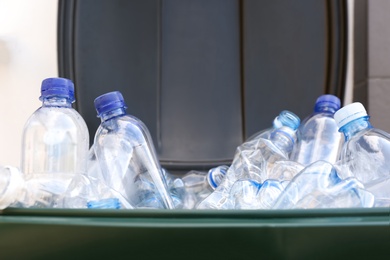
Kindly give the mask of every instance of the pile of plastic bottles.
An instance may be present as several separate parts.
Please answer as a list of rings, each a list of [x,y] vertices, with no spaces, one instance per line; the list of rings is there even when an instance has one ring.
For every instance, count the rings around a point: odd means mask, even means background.
[[[96,98],[94,104],[101,123],[95,134],[93,145],[89,150],[89,139],[87,126],[80,114],[71,107],[74,99],[74,85],[70,80],[62,78],[49,78],[42,82],[40,99],[43,104],[27,121],[23,131],[21,168],[9,166],[0,167],[0,209],[8,207],[99,208],[124,209],[142,208],[161,209],[283,209],[306,208],[390,207],[390,134],[371,126],[366,110],[361,103],[353,103],[340,108],[340,100],[334,95],[322,95],[316,100],[313,113],[301,122],[299,117],[290,111],[283,111],[274,119],[272,127],[259,132],[249,138],[237,148],[231,166],[222,165],[205,172],[192,170],[181,176],[174,176],[160,166],[148,129],[140,120],[126,113],[126,104],[120,92],[110,92]]]

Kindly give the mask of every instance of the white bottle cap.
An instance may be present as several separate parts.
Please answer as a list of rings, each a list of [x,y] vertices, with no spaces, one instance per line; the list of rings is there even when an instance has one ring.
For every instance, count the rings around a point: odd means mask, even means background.
[[[358,118],[362,117],[367,116],[367,113],[365,108],[361,103],[357,102],[353,103],[345,106],[340,109],[334,114],[334,118],[339,128],[340,128],[352,121]]]

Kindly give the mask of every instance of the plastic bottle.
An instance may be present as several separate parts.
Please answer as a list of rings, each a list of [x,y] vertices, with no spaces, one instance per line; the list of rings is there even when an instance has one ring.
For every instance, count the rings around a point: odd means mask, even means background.
[[[191,209],[196,208],[197,204],[200,202],[214,191],[222,181],[225,176],[227,171],[229,167],[225,165],[220,165],[222,166],[215,167],[206,172],[195,171],[193,170],[185,174],[182,178],[184,184],[185,192],[183,198],[183,208],[187,209]]]
[[[89,143],[89,136],[87,127],[85,122],[81,116],[76,110],[72,108],[72,104],[75,100],[74,95],[74,85],[69,79],[61,78],[49,78],[42,81],[40,101],[42,101],[42,106],[33,113],[25,124],[22,137],[22,148],[21,169],[25,176],[26,180],[33,178],[52,194],[53,205],[55,208],[55,201],[58,195],[66,191],[67,187],[74,176],[78,174],[85,174],[87,170],[87,159]]]
[[[344,170],[345,177],[351,176],[355,177],[364,184],[365,188],[374,194],[376,199],[376,206],[390,206],[390,135],[384,131],[374,128],[369,121],[369,117],[364,107],[361,103],[357,102],[345,106],[335,113],[335,119],[339,127],[339,131],[344,134],[345,142],[342,149],[340,157],[340,164]]]
[[[293,151],[290,157],[292,161],[296,161],[306,166],[318,160],[324,160],[333,164],[338,160],[339,152],[342,142],[342,136],[338,131],[338,127],[333,117],[334,113],[340,108],[340,102],[339,98],[333,95],[321,95],[316,101],[313,114],[304,119],[297,131],[297,141]]]
[[[122,95],[119,91],[114,91],[100,96],[95,99],[95,105],[98,115],[101,119],[101,124],[98,129],[95,136],[93,145],[96,157],[99,163],[105,183],[112,189],[121,194],[133,207],[140,208],[174,208],[174,204],[169,194],[166,182],[156,155],[152,140],[147,128],[140,120],[133,116],[126,114],[125,110],[126,106]]]
[[[235,182],[230,192],[231,199],[234,205],[234,209],[271,209],[276,200],[283,191],[285,187],[280,181],[268,179],[262,184],[252,180],[239,180]]]
[[[259,138],[243,144],[238,147],[232,164],[229,168],[225,177],[217,189],[198,205],[198,209],[205,209],[211,208],[216,209],[229,209],[235,206],[229,199],[230,189],[237,180],[244,179],[248,179],[255,182],[262,183],[269,178],[268,174],[274,166],[277,161],[288,160],[288,155],[291,151],[294,145],[295,139],[295,130],[284,126],[274,130],[271,134],[269,139]]]
[[[365,190],[363,185],[355,178],[351,178],[341,179],[338,171],[333,165],[325,161],[318,161],[308,166],[293,178],[277,199],[273,207],[275,209],[311,208],[338,208],[361,207],[372,207],[374,204],[374,196],[369,192]]]
[[[58,206],[60,199],[53,199],[53,197],[58,198],[61,194],[55,186],[61,186],[62,184],[57,182],[52,178],[31,178],[25,179],[23,174],[16,167],[8,166],[0,166],[0,209],[3,209],[7,207],[17,207],[21,208],[40,207],[51,207]]]
[[[22,175],[19,170],[14,167],[8,166],[0,166],[0,209],[3,209],[7,207],[16,202],[16,200],[21,198],[21,191],[24,185],[24,180]]]
[[[300,119],[297,115],[292,112],[287,110],[284,110],[280,112],[280,114],[273,120],[273,124],[272,127],[262,130],[256,133],[247,139],[246,142],[249,142],[255,139],[262,138],[269,139],[272,132],[274,130],[283,126],[286,126],[296,131],[300,124]]]

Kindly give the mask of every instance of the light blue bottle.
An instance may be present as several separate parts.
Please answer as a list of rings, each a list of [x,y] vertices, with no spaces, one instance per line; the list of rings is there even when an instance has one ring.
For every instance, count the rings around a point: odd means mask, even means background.
[[[126,114],[125,110],[126,106],[122,95],[119,91],[114,91],[100,96],[94,100],[95,105],[98,115],[101,119],[101,124],[96,133],[93,146],[95,151],[96,158],[99,163],[104,180],[109,187],[122,195],[134,208],[166,208],[170,209],[174,208],[174,204],[169,194],[166,182],[156,155],[151,137],[147,128],[140,120],[133,116]]]
[[[355,177],[364,184],[365,188],[370,191],[375,195],[376,202],[376,206],[390,206],[390,135],[384,131],[374,128],[369,121],[369,117],[362,103],[356,102],[343,107],[335,115],[335,119],[339,127],[345,138],[345,143],[343,146],[340,157],[340,164],[344,172],[345,177],[351,176]]]
[[[316,101],[313,114],[304,119],[297,131],[297,141],[289,159],[300,163],[305,166],[319,160],[324,160],[333,164],[338,160],[339,152],[342,142],[342,136],[338,131],[338,127],[333,117],[334,113],[340,108],[340,102],[339,98],[333,95],[321,95]]]

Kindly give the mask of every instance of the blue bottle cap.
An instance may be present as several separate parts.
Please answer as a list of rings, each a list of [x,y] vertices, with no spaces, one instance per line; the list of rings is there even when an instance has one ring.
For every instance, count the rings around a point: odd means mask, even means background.
[[[321,95],[321,96],[317,98],[315,105],[315,109],[317,112],[317,108],[325,106],[331,107],[337,111],[340,107],[341,103],[339,98],[336,96],[329,94],[324,94],[326,95]]]
[[[42,81],[41,90],[41,96],[38,98],[42,101],[45,98],[55,96],[67,98],[72,104],[75,100],[74,93],[74,85],[72,81],[68,79],[64,78],[58,78],[60,77],[56,78],[48,78]]]
[[[99,117],[103,114],[119,108],[127,108],[126,103],[125,105],[124,99],[122,95],[119,91],[113,91],[115,92],[110,92],[102,95],[96,98],[94,101],[95,108],[97,112]]]
[[[283,126],[287,126],[294,130],[295,130],[299,127],[300,123],[300,119],[297,115],[292,112],[287,110],[282,110],[279,115],[274,119],[273,123],[274,129],[279,128]]]

